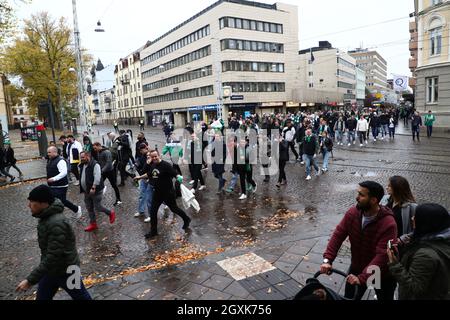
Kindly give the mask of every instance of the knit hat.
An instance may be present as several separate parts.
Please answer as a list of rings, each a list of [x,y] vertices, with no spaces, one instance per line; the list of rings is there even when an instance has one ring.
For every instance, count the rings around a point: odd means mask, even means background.
[[[436,204],[428,203],[417,206],[415,216],[415,225],[414,236],[417,238],[429,234],[437,233],[445,230],[450,227],[450,216],[448,211],[443,206]]]
[[[33,201],[35,202],[52,204],[53,203],[55,199],[51,192],[51,190],[48,186],[44,185],[40,185],[31,191],[28,198],[29,201]]]

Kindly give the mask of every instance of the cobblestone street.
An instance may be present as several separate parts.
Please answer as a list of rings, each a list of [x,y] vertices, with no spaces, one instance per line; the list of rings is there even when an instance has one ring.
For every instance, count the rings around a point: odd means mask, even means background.
[[[197,214],[189,210],[188,214],[193,218],[191,234],[182,232],[180,218],[173,223],[172,214],[160,211],[160,235],[156,241],[146,241],[143,236],[150,226],[132,216],[137,210],[138,189],[129,181],[121,191],[123,204],[116,209],[118,221],[111,227],[105,216],[99,216],[100,230],[92,234],[83,232],[88,220],[86,211],[80,220],[72,219],[70,210],[65,209],[73,224],[82,265],[83,277],[91,279],[114,278],[114,280],[95,285],[89,290],[97,299],[290,299],[318,269],[327,239],[348,208],[354,204],[358,183],[367,180],[374,180],[386,186],[389,176],[400,175],[408,179],[418,202],[436,202],[450,209],[450,138],[423,139],[420,143],[412,143],[410,136],[402,135],[391,141],[370,142],[367,147],[336,147],[329,172],[306,183],[304,167],[292,163],[287,166],[288,185],[278,191],[275,185],[277,177],[273,177],[269,184],[262,183],[263,177],[255,173],[258,190],[257,194],[245,201],[238,201],[238,195],[215,195],[218,183],[209,170],[206,179],[207,190],[196,194],[202,210]],[[3,274],[0,284],[0,299],[15,299],[25,297],[14,294],[14,288],[39,262],[36,228],[37,221],[32,217],[27,205],[27,194],[40,183],[32,182],[0,189],[1,206],[0,211],[0,268]],[[261,275],[260,281],[254,282],[255,278],[236,280],[215,262],[242,255],[253,252],[277,268]],[[154,264],[161,256],[177,250],[187,250],[193,256],[184,263],[158,268],[148,268],[141,272],[134,272],[129,275],[123,273],[131,268],[135,270]],[[45,163],[39,159],[22,165],[28,178],[45,177]],[[146,136],[151,145],[163,146],[163,136],[160,129],[147,129]],[[291,213],[280,228],[274,228],[267,222],[280,212]],[[85,208],[78,188],[71,186],[67,198]],[[103,204],[110,208],[115,200],[112,188],[107,182],[108,190]],[[349,263],[349,253],[344,249],[337,267],[345,270]],[[331,278],[323,281],[338,290],[342,290],[342,281]],[[182,167],[186,182],[189,176],[187,167]],[[100,134],[106,133],[109,128],[99,127]],[[65,293],[57,296],[61,299],[69,298]],[[229,180],[228,172],[224,177]]]

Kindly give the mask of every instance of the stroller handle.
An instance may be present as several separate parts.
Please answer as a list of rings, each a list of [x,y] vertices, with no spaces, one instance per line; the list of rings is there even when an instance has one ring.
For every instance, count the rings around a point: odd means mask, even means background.
[[[353,298],[349,299],[345,299],[348,300],[356,300],[358,296],[359,292],[361,289],[360,285],[354,285],[355,289]],[[335,269],[331,269],[331,273],[335,273],[340,275],[347,278],[348,274],[342,271]],[[314,276],[316,279],[322,274],[319,270]]]
[[[348,274],[342,271],[335,269],[331,269],[331,273],[335,273],[340,275],[347,278]],[[316,279],[322,274],[319,270],[314,276],[315,279],[316,277]]]

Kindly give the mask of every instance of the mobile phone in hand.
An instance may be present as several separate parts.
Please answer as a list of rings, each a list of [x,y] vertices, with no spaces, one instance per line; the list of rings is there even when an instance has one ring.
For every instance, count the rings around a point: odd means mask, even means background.
[[[392,250],[393,248],[392,244],[393,240],[389,240],[387,245],[389,250]]]

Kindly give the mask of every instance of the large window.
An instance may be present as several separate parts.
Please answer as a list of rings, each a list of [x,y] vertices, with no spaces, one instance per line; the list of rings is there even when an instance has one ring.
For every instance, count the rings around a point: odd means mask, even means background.
[[[170,45],[158,51],[143,59],[142,64],[145,65],[162,57],[175,51],[200,39],[209,35],[210,33],[210,26],[208,25],[198,30]]]
[[[355,65],[339,57],[337,59],[337,63],[353,69],[357,68],[356,67]]]
[[[338,69],[337,72],[338,75],[344,77],[354,80],[356,79],[356,76],[353,74],[346,72],[342,70]]]
[[[222,61],[222,71],[225,72],[231,71],[246,72],[273,72],[284,73],[284,64],[282,63],[258,62],[238,61]]]
[[[274,43],[254,41],[234,39],[222,39],[221,42],[221,50],[229,50],[252,51],[269,52],[278,53],[284,53],[284,45],[279,43]]]
[[[209,96],[214,94],[214,90],[213,86],[209,86],[205,87],[197,88],[184,91],[181,91],[163,95],[147,98],[144,99],[144,105],[153,104],[167,102],[171,101],[187,99],[204,96]]]
[[[285,83],[279,83],[259,82],[233,82],[229,83],[224,83],[224,86],[228,86],[232,87],[232,93],[253,92],[285,92]]]
[[[338,87],[341,88],[351,89],[355,89],[353,84],[348,83],[340,81],[338,81]]]
[[[224,17],[219,20],[219,24],[221,29],[226,28],[235,28],[240,29],[257,31],[283,34],[283,25],[281,24],[253,20],[245,19],[230,17]]]
[[[438,83],[438,77],[433,77],[431,78],[426,78],[427,90],[427,103],[437,103],[438,101],[439,96]]]
[[[437,28],[430,31],[430,55],[432,56],[441,54],[442,48],[442,28]]]

